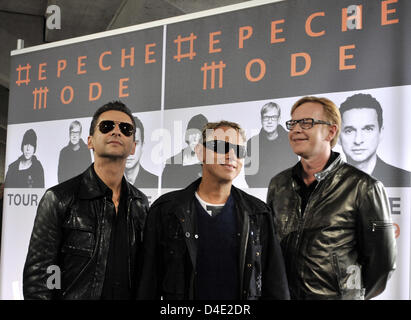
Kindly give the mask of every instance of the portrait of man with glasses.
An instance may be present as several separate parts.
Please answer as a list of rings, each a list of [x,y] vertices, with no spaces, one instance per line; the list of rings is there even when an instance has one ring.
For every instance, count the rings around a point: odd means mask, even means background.
[[[193,300],[227,300],[288,299],[289,295],[284,266],[280,248],[269,207],[260,200],[233,186],[232,182],[241,171],[246,153],[246,139],[244,131],[238,124],[227,121],[206,124],[195,150],[196,154],[202,165],[202,176],[184,189],[165,194],[155,201],[149,211],[144,234],[143,253],[143,266],[138,294],[138,299]]]
[[[135,152],[136,144],[135,138],[136,126],[131,111],[122,103],[117,101],[105,104],[96,111],[91,122],[88,140],[88,148],[94,152],[94,163],[81,174],[47,190],[41,200],[38,207],[23,273],[23,291],[25,299],[63,299],[122,300],[135,299],[141,260],[140,254],[143,229],[148,208],[147,197],[125,179],[124,174],[127,157]],[[50,280],[51,273],[49,268],[53,268],[55,279]]]
[[[285,170],[274,177],[270,183],[266,202],[271,208],[275,217],[285,262],[291,298],[302,300],[327,300],[370,299],[382,293],[396,265],[396,243],[387,194],[382,183],[364,172],[344,162],[340,154],[331,150],[337,143],[341,127],[341,116],[339,110],[331,100],[323,97],[304,97],[297,101],[291,109],[291,119],[286,122],[290,146],[301,159],[296,165]]]
[[[298,158],[292,151],[289,145],[286,131],[279,123],[281,115],[281,110],[279,104],[270,102],[263,105],[260,112],[262,127],[259,134],[252,137],[247,141],[247,156],[244,167],[245,173],[245,178],[247,183],[250,188],[267,188],[270,180],[273,176],[297,162]]]
[[[76,120],[70,123],[69,130],[69,141],[67,145],[60,152],[58,166],[58,182],[60,183],[65,181],[81,173],[90,165],[92,161],[90,151],[85,143],[81,137],[82,129],[82,124]]]

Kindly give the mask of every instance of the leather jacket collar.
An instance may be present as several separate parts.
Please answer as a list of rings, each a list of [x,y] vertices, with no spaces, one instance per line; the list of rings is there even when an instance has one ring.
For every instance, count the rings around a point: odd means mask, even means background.
[[[82,178],[79,191],[79,198],[82,199],[88,199],[88,200],[97,198],[101,198],[105,196],[104,191],[100,188],[94,168],[94,163],[82,174]],[[121,185],[126,187],[128,196],[134,199],[143,199],[143,197],[133,189],[129,187],[128,183],[124,183]],[[125,178],[123,175],[123,181]]]

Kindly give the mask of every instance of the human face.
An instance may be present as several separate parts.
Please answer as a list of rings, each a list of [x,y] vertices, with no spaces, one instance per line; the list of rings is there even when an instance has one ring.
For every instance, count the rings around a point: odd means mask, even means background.
[[[135,167],[140,161],[140,160],[142,153],[142,149],[141,132],[140,128],[137,128],[135,134],[135,138],[136,146],[134,154],[130,154],[127,158],[126,165],[126,169],[130,169]]]
[[[279,119],[279,113],[277,109],[275,108],[269,108],[263,115],[261,121],[264,132],[271,133],[277,130],[278,123]]]
[[[23,154],[26,160],[30,160],[32,157],[34,153],[34,146],[33,146],[30,144],[25,144],[23,147]]]
[[[351,162],[364,162],[376,155],[377,148],[382,137],[382,133],[379,127],[377,114],[376,110],[369,108],[361,108],[357,109],[352,109],[343,113],[342,118],[342,128],[340,136],[340,141],[344,152],[347,157],[347,160]]]
[[[237,158],[233,149],[231,149],[227,154],[221,154],[209,149],[204,146],[199,144],[196,149],[197,155],[203,161],[203,177],[219,181],[220,182],[230,182],[237,177],[241,170],[243,165],[244,159]],[[230,142],[232,144],[241,145],[245,146],[245,142],[242,138],[238,131],[230,127],[221,127],[214,130],[213,133],[207,136],[206,141],[219,140]]]
[[[78,144],[80,139],[81,130],[80,126],[73,126],[71,130],[70,131],[70,142],[74,145]]]
[[[288,135],[291,148],[293,149],[294,153],[300,156],[304,159],[316,158],[326,156],[328,155],[331,148],[330,142],[335,135],[337,127],[328,125],[318,124],[309,129],[302,129],[299,123],[292,130],[290,130]],[[324,115],[323,107],[320,103],[314,102],[306,102],[295,109],[292,115],[292,120],[299,120],[305,118],[312,118],[316,120],[320,120],[327,121]]]
[[[93,150],[95,159],[104,158],[111,158],[115,159],[117,158],[126,159],[129,155],[134,153],[136,145],[133,135],[127,137],[120,131],[118,123],[112,131],[104,134],[99,130],[98,125],[102,120],[111,120],[117,122],[126,122],[132,124],[130,117],[125,113],[115,110],[111,110],[105,112],[100,115],[97,121],[97,125],[93,135],[88,137],[88,148]]]
[[[187,142],[191,150],[194,151],[196,146],[199,142],[201,138],[201,132],[197,129],[189,129],[187,132]]]

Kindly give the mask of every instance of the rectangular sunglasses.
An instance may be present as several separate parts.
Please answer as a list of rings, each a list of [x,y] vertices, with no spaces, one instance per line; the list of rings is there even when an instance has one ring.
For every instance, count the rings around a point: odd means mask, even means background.
[[[128,137],[132,135],[133,134],[135,129],[133,125],[129,123],[116,121],[110,120],[102,120],[98,125],[98,127],[101,133],[105,134],[110,132],[110,131],[114,130],[116,124],[118,124],[120,130],[122,134]]]
[[[233,144],[230,143],[226,141],[220,140],[212,140],[204,142],[203,141],[203,145],[210,150],[220,154],[226,154],[232,149],[234,150],[236,157],[240,159],[245,158],[246,154],[246,147],[241,145]]]

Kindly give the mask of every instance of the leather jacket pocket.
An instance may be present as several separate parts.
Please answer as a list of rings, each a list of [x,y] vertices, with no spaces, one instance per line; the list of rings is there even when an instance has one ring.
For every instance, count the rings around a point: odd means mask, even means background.
[[[340,264],[338,256],[336,252],[332,252],[331,259],[333,260],[331,260],[333,272],[335,276],[336,282],[336,290],[337,290],[339,295],[343,295],[342,280],[343,278]]]
[[[95,243],[95,236],[94,231],[92,226],[80,222],[76,217],[72,217],[69,221],[66,221],[63,225],[63,234],[64,234],[61,252],[64,253],[78,255],[87,257],[91,257],[94,249]]]

